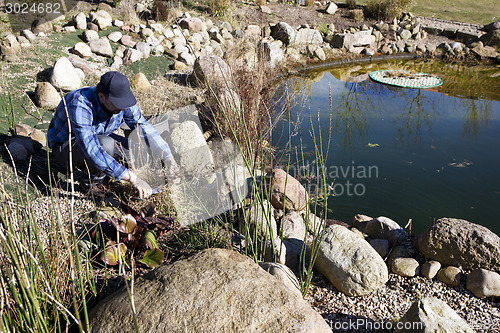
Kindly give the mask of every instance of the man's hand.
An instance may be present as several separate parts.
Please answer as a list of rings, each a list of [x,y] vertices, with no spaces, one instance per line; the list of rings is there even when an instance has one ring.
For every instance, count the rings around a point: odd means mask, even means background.
[[[152,195],[152,190],[150,186],[150,185],[130,171],[128,171],[128,172],[123,178],[124,180],[129,181],[134,188],[138,191],[140,200],[141,199],[143,199],[147,198]]]

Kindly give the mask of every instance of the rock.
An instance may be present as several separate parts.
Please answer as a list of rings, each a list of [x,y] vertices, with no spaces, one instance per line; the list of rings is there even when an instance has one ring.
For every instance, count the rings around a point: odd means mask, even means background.
[[[468,290],[472,292],[475,296],[479,298],[492,297],[500,297],[500,274],[488,270],[482,269],[476,269],[469,273],[466,280],[466,286]]]
[[[41,33],[47,34],[52,32],[53,30],[52,23],[42,18],[38,19],[35,19],[32,24],[31,26],[31,30],[35,35]]]
[[[90,14],[90,18],[92,22],[96,24],[100,30],[103,30],[111,26],[112,26],[112,19],[110,15],[107,11],[103,10],[98,10],[97,12],[93,13]]]
[[[294,40],[297,33],[297,31],[288,24],[285,22],[279,22],[279,23],[272,27],[271,28],[271,35],[274,39],[282,41],[285,45],[287,45],[291,44]]]
[[[388,240],[391,246],[403,242],[408,239],[408,235],[404,229],[396,222],[386,217],[379,217],[369,221],[359,222],[353,220],[353,226],[357,228],[362,232],[368,235],[373,238],[384,239]]]
[[[74,16],[73,17],[73,22],[76,29],[85,30],[87,25],[86,16],[83,12],[81,12]]]
[[[462,43],[458,42],[452,42],[451,44],[450,42],[450,47],[451,47],[453,51],[458,52],[462,52],[464,47],[464,45]]]
[[[149,57],[150,56],[151,48],[146,42],[139,42],[135,44],[134,48],[140,52],[141,52],[143,60]]]
[[[185,18],[180,20],[179,22],[179,26],[183,29],[188,29],[190,33],[194,33],[199,32],[203,30],[207,30],[207,28],[203,22],[198,18],[194,18],[190,17],[192,18]]]
[[[14,161],[23,161],[27,159],[29,153],[28,152],[24,145],[18,142],[14,141],[15,142],[10,142],[8,146],[7,145],[8,150]]]
[[[462,275],[461,270],[457,267],[451,266],[450,266],[442,268],[437,275],[437,279],[451,286],[456,286],[460,285],[460,283]]]
[[[405,29],[400,32],[400,37],[404,40],[406,40],[411,39],[412,35],[412,33],[408,30]]]
[[[373,239],[369,241],[369,243],[377,252],[383,258],[384,258],[388,255],[389,251],[389,241],[384,239]]]
[[[275,41],[273,42],[265,42],[264,45],[264,58],[269,66],[269,67],[273,68],[281,62],[284,58],[284,54],[282,49],[281,48],[281,44],[283,44],[279,41]]]
[[[335,14],[338,8],[338,6],[333,2],[329,2],[325,10],[326,13],[331,15]]]
[[[214,168],[214,163],[212,155],[204,138],[201,130],[194,121],[185,121],[172,130],[171,139],[173,149],[183,170],[187,173],[197,177],[204,176],[211,173]]]
[[[75,69],[80,69],[82,70],[84,74],[90,74],[98,69],[97,67],[98,67],[95,63],[91,63],[86,60],[81,58],[78,56],[71,54],[70,54],[68,59],[71,63]]]
[[[80,88],[82,84],[80,77],[71,63],[66,57],[61,57],[55,61],[55,62],[50,80],[50,83],[57,89],[61,89],[65,91],[71,91]]]
[[[299,294],[301,297],[300,290],[300,284],[297,278],[293,272],[286,266],[282,264],[273,262],[258,262],[259,266],[267,272],[272,275],[281,282],[288,288],[294,292]]]
[[[485,46],[477,45],[471,49],[472,52],[478,56],[482,58],[491,58],[493,59],[499,57],[500,55],[493,47],[489,46]]]
[[[120,40],[120,43],[125,46],[133,47],[135,44],[132,40],[130,36],[131,35],[123,35]]]
[[[0,55],[4,55],[5,56],[9,55],[16,56],[20,52],[20,48],[21,48],[19,43],[14,35],[10,35],[6,37],[0,42]]]
[[[82,58],[87,59],[92,56],[92,52],[91,48],[87,44],[83,42],[79,42],[73,47],[72,52]]]
[[[271,203],[276,209],[280,209],[300,211],[307,207],[308,197],[306,190],[301,183],[281,169],[273,169],[271,173],[265,176],[270,184],[271,188],[269,193],[271,193]]]
[[[464,332],[473,333],[474,331],[468,326],[467,322],[463,319],[450,307],[446,303],[435,297],[424,297],[423,299],[415,301],[407,312],[399,321],[401,328],[397,328],[393,333],[406,332],[423,332],[446,333],[452,333]],[[423,325],[417,329],[415,325],[419,324]]]
[[[102,37],[102,38],[90,40],[88,44],[93,53],[103,56],[111,58],[113,57],[113,51],[110,43],[108,39],[104,37]]]
[[[294,211],[288,211],[281,221],[281,232],[280,234],[282,238],[295,238],[303,241],[306,236],[306,227],[302,218],[300,214]]]
[[[148,37],[154,37],[154,32],[149,28],[145,28],[140,31],[140,36],[142,39],[146,39]]]
[[[258,239],[265,239],[267,240],[276,238],[278,235],[278,230],[276,221],[272,212],[272,208],[270,204],[266,199],[262,202],[254,202],[252,206],[247,210],[248,219],[246,220],[247,226],[241,226],[240,233],[245,234],[245,230],[249,229],[251,239],[256,235]]]
[[[262,13],[268,14],[272,14],[272,10],[269,7],[265,6],[260,6],[260,9]]]
[[[293,270],[297,270],[300,266],[301,254],[305,245],[305,253],[304,263],[308,263],[310,259],[310,249],[306,246],[302,240],[294,238],[281,240],[280,238],[276,238],[273,240],[268,240],[266,243],[266,249],[264,257],[265,261],[273,262],[276,261],[287,266],[288,267]]]
[[[326,60],[326,56],[323,50],[323,48],[319,47],[317,47],[314,51],[314,56],[318,58],[319,60],[324,61]]]
[[[142,59],[143,55],[139,50],[129,48],[124,51],[123,62],[126,65],[133,63]]]
[[[35,90],[34,101],[37,106],[50,110],[56,109],[58,105],[61,100],[61,97],[57,91],[50,83],[46,82],[39,82]]]
[[[409,277],[413,277],[419,275],[420,271],[420,266],[417,260],[416,260],[412,258],[397,258],[392,262],[391,269],[394,274],[396,274],[402,276]]]
[[[353,47],[360,46],[370,46],[375,43],[376,39],[374,35],[363,34],[355,33],[357,34],[347,33],[343,33],[341,34],[337,34],[333,35],[330,43],[332,47],[339,48],[343,48],[348,50]]]
[[[428,261],[421,265],[421,274],[428,279],[433,279],[437,274],[441,268],[441,264],[437,261],[430,260],[432,261]]]
[[[486,45],[495,47],[499,48],[500,46],[500,30],[498,29],[489,32],[482,36],[481,36],[479,40],[483,42]]]
[[[32,46],[29,40],[26,37],[22,36],[17,36],[17,40],[21,48],[26,47]]]
[[[83,40],[87,42],[89,42],[92,40],[98,40],[99,38],[99,36],[97,32],[93,30],[85,30],[83,33]]]
[[[20,34],[25,37],[31,42],[33,42],[36,38],[35,34],[30,30],[24,29],[26,30],[22,30]]]
[[[119,27],[124,27],[124,22],[120,20],[116,19],[114,19],[112,23],[114,25],[112,26]]]
[[[431,53],[434,53],[435,52],[437,48],[436,44],[432,43],[426,43],[425,46],[426,50]]]
[[[231,80],[232,74],[231,69],[223,59],[217,56],[200,56],[195,62],[192,75],[195,83],[201,87],[205,87],[209,86],[213,88],[220,87],[229,86],[229,88],[233,88],[234,84]]]
[[[317,30],[313,29],[309,29],[305,28],[307,29],[299,29],[295,35],[295,39],[294,37],[292,44],[306,44],[311,45],[309,44],[319,45],[323,43],[323,39],[320,32]]]
[[[163,46],[161,45],[154,45],[156,46],[152,46],[151,51],[152,55],[157,56],[158,56],[162,55],[165,51]]]
[[[484,26],[483,29],[484,31],[489,32],[500,29],[500,21],[496,21]]]
[[[117,42],[121,40],[123,36],[123,34],[122,33],[118,31],[116,31],[109,33],[107,37],[110,41],[114,42]]]
[[[135,73],[131,78],[130,83],[131,87],[132,87],[138,90],[147,90],[151,89],[152,85],[151,84],[143,73]]]
[[[193,66],[195,62],[195,57],[194,59],[193,55],[186,51],[185,51],[179,54],[179,60],[185,63],[189,66]]]
[[[367,294],[379,288],[387,282],[388,278],[388,272],[387,267],[378,253],[364,240],[360,238],[348,229],[339,225],[332,225],[326,229],[325,233],[319,247],[318,256],[315,263],[315,268],[331,282],[338,290],[343,292],[349,296],[359,296]]]
[[[175,60],[174,60],[173,67],[174,70],[184,70],[188,67],[187,66],[185,63]]]
[[[370,56],[370,57],[375,55],[375,50],[372,48],[366,48],[364,53],[366,54],[364,55]]]
[[[190,332],[229,332],[244,330],[259,332],[332,332],[321,316],[314,311],[300,296],[261,268],[249,258],[236,252],[223,249],[207,249],[185,260],[178,261],[170,265],[160,266],[137,280],[134,286],[136,315],[138,325],[144,332],[175,332],[180,330]],[[92,331],[104,332],[130,331],[134,329],[128,291],[124,287],[97,305],[90,313],[90,327]],[[164,309],[168,309],[167,316]]]
[[[90,22],[88,22],[87,25],[87,30],[89,30],[97,32],[99,31],[99,28],[97,24]]]
[[[178,53],[176,54],[180,54],[184,52],[190,53],[189,52],[189,48],[184,45],[181,45],[179,44],[174,47],[174,51]]]
[[[500,271],[500,237],[485,227],[463,220],[451,218],[442,218],[435,223],[424,232],[419,239],[418,243],[420,252],[429,260],[437,260],[443,265],[461,266],[465,269],[483,268],[495,271]]]
[[[318,237],[319,233],[323,232],[325,227],[325,221],[308,210],[306,210],[302,215],[304,222],[309,233],[313,235]]]
[[[123,60],[122,58],[118,56],[114,56],[113,59],[113,64],[112,62],[111,67],[115,69],[119,69],[119,67],[123,65]]]

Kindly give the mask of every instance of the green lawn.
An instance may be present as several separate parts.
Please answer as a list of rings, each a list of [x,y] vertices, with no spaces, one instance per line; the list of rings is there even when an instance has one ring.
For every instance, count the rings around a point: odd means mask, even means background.
[[[451,1],[439,0],[415,0],[415,5],[409,10],[414,14],[424,16],[456,21],[479,24],[484,25],[500,19],[500,1],[496,0],[455,0]],[[358,4],[366,4],[367,0],[357,0]]]

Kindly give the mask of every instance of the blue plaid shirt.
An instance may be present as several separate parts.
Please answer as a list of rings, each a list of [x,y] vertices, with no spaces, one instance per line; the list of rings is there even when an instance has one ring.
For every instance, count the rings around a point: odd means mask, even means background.
[[[140,127],[141,136],[156,155],[164,161],[172,156],[171,152],[167,144],[152,126],[144,118],[136,105],[110,116],[99,105],[96,86],[73,90],[64,97],[71,124],[72,139],[76,138],[81,146],[86,158],[91,161],[102,171],[118,180],[122,178],[128,170],[111,156],[105,152],[99,143],[97,135],[110,135],[125,122],[131,128]],[[68,141],[69,130],[67,117],[64,103],[61,101],[55,112],[47,133],[48,144],[50,148],[54,148]]]

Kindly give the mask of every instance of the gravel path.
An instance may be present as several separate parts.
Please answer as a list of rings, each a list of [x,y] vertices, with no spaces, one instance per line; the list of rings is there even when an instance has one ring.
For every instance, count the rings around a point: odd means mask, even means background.
[[[338,291],[317,273],[313,280],[313,285],[306,296],[306,300],[323,316],[334,332],[391,332],[390,327],[394,328],[395,322],[404,315],[414,301],[420,298],[428,296],[436,297],[445,302],[467,321],[476,332],[500,332],[500,320],[499,301],[494,302],[490,299],[478,299],[465,289],[464,285],[454,288],[450,287],[439,281],[429,280],[423,277],[406,278],[393,274],[389,274],[389,281],[375,293],[359,297],[350,297]]]

